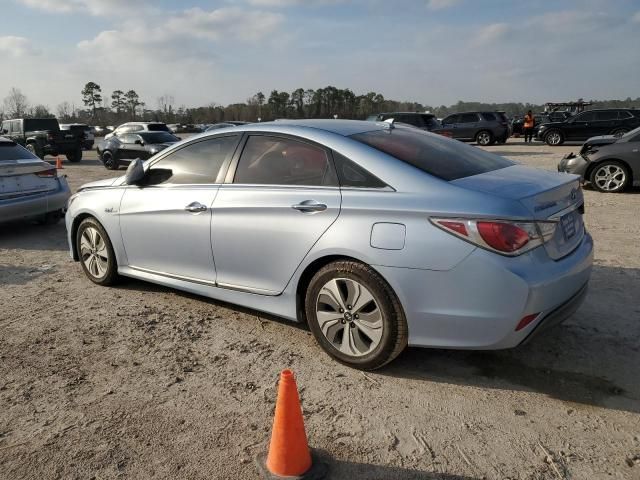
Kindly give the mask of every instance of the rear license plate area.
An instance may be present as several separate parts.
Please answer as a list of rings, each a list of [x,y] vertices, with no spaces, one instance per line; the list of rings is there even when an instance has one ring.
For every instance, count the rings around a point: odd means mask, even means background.
[[[567,214],[561,217],[560,221],[562,228],[565,240],[569,240],[575,236],[578,230],[576,223],[577,217],[580,214],[574,211]]]

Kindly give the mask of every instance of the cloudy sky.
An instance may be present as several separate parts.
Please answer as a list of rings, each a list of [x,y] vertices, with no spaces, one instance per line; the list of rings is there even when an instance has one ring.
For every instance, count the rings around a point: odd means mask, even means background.
[[[189,106],[243,101],[258,91],[316,88],[328,85],[352,89],[356,94],[378,91],[388,98],[417,101],[431,105],[449,104],[459,100],[540,102],[584,98],[610,99],[640,96],[640,0],[629,0],[335,0],[0,0],[0,59],[0,99],[15,85],[34,103],[42,103],[52,108],[64,100],[81,104],[80,90],[87,81],[96,81],[108,96],[113,89],[135,89],[150,108],[155,106],[158,95],[172,94],[177,104]]]

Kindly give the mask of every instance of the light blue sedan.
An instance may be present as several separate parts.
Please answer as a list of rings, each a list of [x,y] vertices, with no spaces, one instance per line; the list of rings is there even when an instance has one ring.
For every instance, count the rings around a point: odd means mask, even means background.
[[[592,265],[592,239],[583,226],[583,196],[576,176],[525,167],[472,146],[389,121],[381,123],[341,120],[308,120],[252,124],[206,133],[178,143],[144,162],[134,161],[123,177],[85,184],[69,201],[66,221],[71,257],[79,262],[90,281],[109,286],[122,275],[153,282],[307,323],[321,347],[340,362],[362,369],[375,369],[393,360],[407,345],[468,349],[499,349],[515,347],[545,327],[555,324],[572,315],[584,299]]]

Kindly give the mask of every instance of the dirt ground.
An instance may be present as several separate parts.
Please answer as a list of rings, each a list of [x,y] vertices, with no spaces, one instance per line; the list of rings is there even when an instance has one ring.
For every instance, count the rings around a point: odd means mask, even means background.
[[[23,222],[0,226],[0,479],[245,479],[258,478],[253,457],[264,449],[270,433],[278,372],[292,367],[298,379],[310,444],[330,460],[332,479],[640,479],[640,189],[623,194],[602,194],[586,189],[586,223],[596,243],[595,263],[589,296],[574,318],[516,350],[489,353],[409,349],[384,370],[367,374],[338,365],[322,352],[307,329],[236,307],[130,279],[116,288],[101,288],[86,280],[79,265],[69,260],[63,223],[46,227]],[[512,138],[507,145],[487,148],[528,165],[554,169],[561,156],[579,146],[549,147]],[[99,164],[93,151],[79,164],[63,165],[73,190],[85,182],[114,175]]]

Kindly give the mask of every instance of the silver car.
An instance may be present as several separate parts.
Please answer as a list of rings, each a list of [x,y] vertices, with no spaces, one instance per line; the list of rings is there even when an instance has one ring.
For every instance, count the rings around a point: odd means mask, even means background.
[[[45,223],[53,223],[59,220],[63,215],[63,209],[71,194],[65,177],[58,177],[56,168],[37,157],[23,147],[8,139],[0,137],[0,222],[15,220],[25,218],[33,218]]]
[[[208,132],[180,142],[144,162],[134,160],[124,177],[89,183],[70,199],[66,220],[70,253],[93,283],[109,286],[121,275],[142,279],[307,323],[322,348],[340,362],[362,369],[376,369],[395,358],[407,345],[471,349],[503,349],[517,346],[542,329],[565,319],[576,310],[584,298],[592,266],[592,239],[583,226],[583,196],[576,176],[525,167],[472,146],[416,129],[393,124],[343,120],[308,120],[254,124]]]

